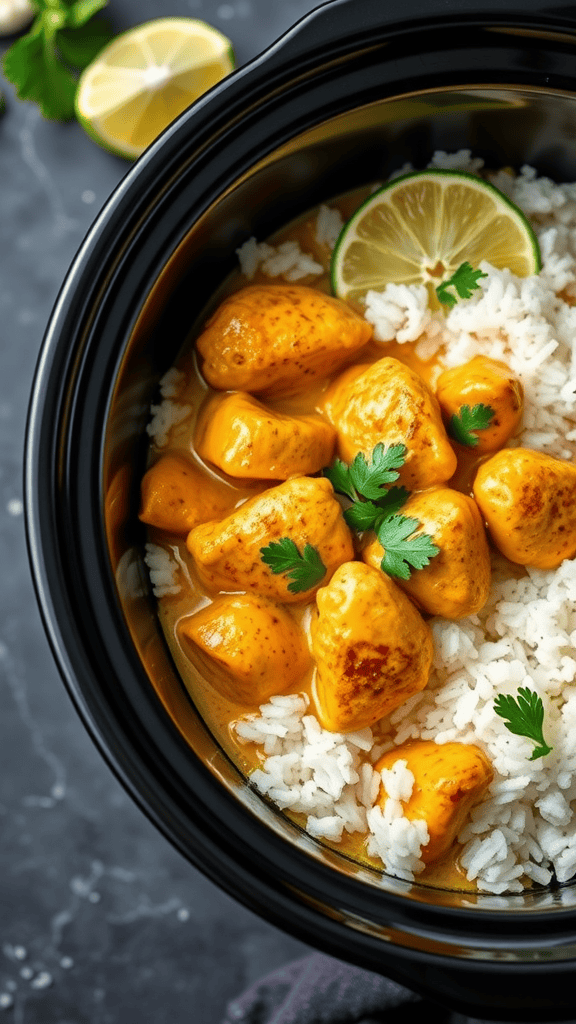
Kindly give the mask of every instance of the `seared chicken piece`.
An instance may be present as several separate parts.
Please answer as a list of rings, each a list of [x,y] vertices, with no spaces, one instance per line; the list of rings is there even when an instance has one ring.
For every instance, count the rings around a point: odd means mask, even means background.
[[[474,481],[474,496],[487,523],[492,539],[503,555],[513,562],[542,569],[557,568],[565,558],[573,558],[576,553],[576,465],[543,453],[522,448],[502,449],[480,467]]]
[[[187,539],[187,545],[194,558],[200,577],[210,589],[230,591],[253,591],[282,602],[292,602],[311,598],[320,584],[329,580],[337,567],[354,556],[351,533],[343,518],[340,506],[334,496],[332,485],[326,478],[295,477],[247,501],[221,522],[211,522],[193,529]],[[284,538],[292,539],[302,555],[307,544],[315,547],[327,571],[321,581],[303,592],[293,593],[288,589],[290,580],[285,573],[274,574],[262,558],[262,549]]]
[[[179,621],[178,636],[184,650],[193,661],[202,667],[202,656],[209,658],[209,679],[225,697],[237,703],[255,706],[269,699],[272,695],[284,692],[303,680],[311,665],[311,659],[304,634],[288,611],[265,598],[248,594],[220,597],[210,605]]]
[[[354,367],[343,373],[328,390],[324,403],[325,411],[338,432],[338,453],[344,461],[350,463],[359,451],[368,457],[380,441],[387,446],[403,443],[407,448],[406,460],[400,471],[399,483],[406,485],[409,489],[422,489],[448,480],[456,470],[457,460],[446,434],[437,400],[421,377],[394,357],[386,357],[369,366]]]
[[[335,445],[336,435],[334,429],[318,416],[287,416],[268,408],[244,391],[213,398],[202,412],[195,435],[195,446],[198,453],[204,460],[212,463],[232,477],[279,480],[283,480],[293,475],[314,474],[331,461]]]
[[[391,769],[398,760],[404,760],[414,776],[413,792],[403,808],[405,817],[411,820],[425,820],[428,829],[429,841],[419,855],[426,865],[437,860],[449,850],[463,826],[472,807],[479,802],[493,778],[493,770],[484,752],[474,745],[455,742],[440,744],[430,741],[411,741],[386,752],[373,767],[378,772]],[[383,807],[388,797],[383,784],[378,802]]]
[[[141,486],[141,506],[139,518],[147,524],[184,536],[195,526],[223,515],[233,507],[237,499],[229,488],[209,479],[190,459],[178,454],[165,454],[144,475]]]
[[[304,286],[271,284],[249,286],[228,297],[214,313],[197,342],[197,348],[204,360],[202,370],[207,381],[215,388],[225,390],[247,390],[254,393],[291,389],[296,385],[301,387],[320,377],[329,375],[370,340],[373,329],[366,321],[341,301]]]
[[[316,699],[320,721],[326,729],[339,732],[355,731],[373,724],[427,685],[433,652],[431,631],[411,602],[390,578],[361,562],[354,561],[341,566],[335,573],[329,585],[318,591],[317,598],[318,612],[311,625],[312,653],[317,666]]]
[[[478,612],[488,599],[491,577],[490,553],[482,516],[474,499],[447,487],[436,487],[411,496],[401,510],[401,515],[419,520],[420,524],[413,534],[427,533],[440,550],[424,568],[412,572],[408,580],[398,579],[397,583],[419,607],[429,614],[456,620]],[[379,569],[385,551],[376,537],[363,548],[362,557],[367,564]]]
[[[455,415],[460,415],[463,405],[472,409],[477,405],[487,406],[494,412],[488,427],[472,432],[478,443],[472,447],[478,453],[497,452],[515,432],[522,417],[524,392],[521,382],[504,363],[482,356],[477,356],[465,364],[446,371],[438,377],[436,393],[446,423]]]

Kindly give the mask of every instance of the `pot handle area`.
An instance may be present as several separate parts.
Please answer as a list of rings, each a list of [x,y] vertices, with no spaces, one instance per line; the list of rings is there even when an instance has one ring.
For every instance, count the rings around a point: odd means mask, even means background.
[[[270,58],[276,55],[281,62],[311,60],[318,64],[335,57],[343,50],[349,51],[356,41],[359,47],[376,46],[391,34],[401,34],[419,27],[452,28],[465,25],[502,24],[551,30],[576,31],[576,6],[572,4],[556,4],[541,0],[477,0],[404,0],[398,5],[388,0],[328,0],[298,21],[269,51]]]

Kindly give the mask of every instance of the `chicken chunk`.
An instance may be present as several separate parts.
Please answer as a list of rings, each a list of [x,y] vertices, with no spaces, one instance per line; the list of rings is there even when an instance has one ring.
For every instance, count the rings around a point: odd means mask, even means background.
[[[375,446],[382,441],[385,445],[404,444],[407,449],[406,461],[400,472],[399,482],[411,489],[422,489],[448,480],[456,471],[457,459],[446,434],[437,400],[421,377],[394,357],[386,357],[369,366],[355,367],[343,373],[328,390],[324,404],[327,416],[337,430],[339,456],[349,464],[358,452],[371,455]]]
[[[334,428],[318,416],[287,416],[268,408],[244,391],[215,397],[207,405],[200,418],[195,437],[195,447],[200,456],[232,477],[279,480],[283,480],[293,475],[314,474],[331,461],[336,441]]]
[[[251,285],[227,298],[211,317],[197,342],[197,348],[203,359],[203,372],[206,379],[214,388],[225,390],[247,390],[254,393],[292,389],[296,385],[300,387],[320,377],[329,375],[370,340],[373,327],[343,302],[303,285]]]
[[[208,661],[209,679],[224,696],[236,703],[255,706],[303,681],[311,666],[311,659],[304,633],[287,610],[265,598],[245,594],[218,598],[210,605],[178,622],[178,637],[183,648],[192,661],[203,667],[203,659]]]
[[[481,800],[493,777],[493,770],[485,754],[475,745],[453,742],[438,744],[432,741],[411,741],[389,751],[380,758],[374,767],[377,772],[391,769],[397,761],[404,760],[415,778],[412,793],[404,805],[404,815],[410,820],[425,820],[430,838],[420,854],[423,863],[429,864],[439,859],[449,850],[463,826],[472,807]],[[388,797],[383,784],[377,802],[383,807]]]
[[[330,583],[317,593],[318,612],[311,625],[312,652],[317,668],[315,688],[319,717],[325,729],[340,732],[354,731],[372,725],[427,685],[433,652],[431,631],[411,602],[390,578],[361,562],[354,561],[341,566],[334,575]]]
[[[141,485],[141,504],[139,519],[148,524],[184,536],[195,526],[223,515],[233,507],[237,499],[229,488],[209,479],[187,456],[171,453],[162,456],[144,475]]]
[[[467,406],[472,409],[477,405],[483,405],[492,409],[493,415],[487,427],[471,432],[477,440],[474,450],[478,453],[496,452],[514,434],[522,418],[524,393],[521,382],[504,363],[482,356],[478,356],[463,365],[447,370],[438,377],[436,394],[446,423],[455,415],[460,415],[462,407]]]
[[[573,558],[576,553],[576,465],[540,452],[522,448],[501,450],[480,466],[474,481],[474,496],[487,523],[492,539],[503,555],[513,562],[542,569],[557,568],[565,558]]]
[[[221,522],[207,523],[192,530],[187,539],[187,546],[193,556],[201,579],[211,590],[238,591],[253,591],[282,602],[292,602],[311,598],[320,584],[328,581],[338,566],[352,558],[354,553],[351,533],[345,522],[329,481],[324,478],[295,477],[249,500]],[[276,575],[262,559],[262,549],[285,538],[292,539],[301,555],[308,544],[316,549],[326,570],[323,579],[304,591],[296,593],[289,591],[290,580],[284,571]]]
[[[414,532],[414,536],[426,532],[440,550],[427,566],[411,573],[409,580],[398,579],[398,584],[422,610],[431,615],[440,615],[448,619],[456,620],[478,612],[488,599],[491,577],[490,553],[482,516],[474,499],[448,487],[437,487],[412,495],[401,510],[401,515],[418,520],[421,525]],[[362,558],[368,564],[379,570],[385,550],[375,537],[367,543],[362,552]]]

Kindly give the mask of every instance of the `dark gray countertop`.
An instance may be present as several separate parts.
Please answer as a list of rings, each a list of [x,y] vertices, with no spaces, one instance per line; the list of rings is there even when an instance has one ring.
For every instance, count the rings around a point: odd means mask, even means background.
[[[15,1024],[129,1024],[133,1022],[219,1024],[227,1002],[263,973],[307,951],[307,947],[276,930],[225,895],[182,859],[134,806],[93,746],[70,702],[54,664],[36,606],[25,545],[22,494],[22,464],[26,411],[34,368],[48,316],[72,258],[93,218],[129,167],[127,163],[98,148],[77,125],[44,122],[33,105],[18,101],[0,74],[7,109],[0,119],[0,560],[4,582],[0,594],[0,1019]],[[163,15],[187,15],[208,20],[232,38],[239,66],[254,56],[316,5],[312,0],[119,0],[111,0],[108,12],[117,30]],[[0,54],[9,45],[0,39]]]

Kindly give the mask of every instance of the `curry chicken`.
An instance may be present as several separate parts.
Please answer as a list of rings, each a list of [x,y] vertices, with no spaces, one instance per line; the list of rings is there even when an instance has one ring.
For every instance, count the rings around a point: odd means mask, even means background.
[[[480,611],[487,599],[491,580],[491,545],[519,565],[551,567],[576,553],[576,469],[564,461],[511,445],[522,419],[522,385],[504,364],[481,356],[449,371],[418,361],[409,345],[374,344],[370,325],[348,305],[311,287],[261,283],[236,290],[225,298],[198,337],[199,371],[188,362],[187,392],[192,410],[168,449],[156,454],[142,482],[141,518],[153,536],[174,541],[188,565],[190,585],[183,596],[172,599],[171,628],[181,654],[204,679],[203,700],[218,706],[221,731],[230,745],[230,722],[277,694],[307,692],[324,729],[347,734],[373,725],[427,685],[433,660],[432,615],[456,621]],[[414,774],[415,785],[404,815],[427,822],[429,840],[421,855],[427,866],[447,856],[472,805],[481,799],[494,773],[484,752],[473,744],[412,741],[384,752],[375,768],[389,768],[401,756]],[[428,545],[419,565],[401,562],[394,573],[387,568],[387,534],[370,523],[371,506],[384,509],[388,498],[408,526],[406,545],[424,538]],[[345,493],[327,466],[368,468],[395,452],[394,492]],[[463,408],[487,408],[489,416],[468,447],[450,427]]]

